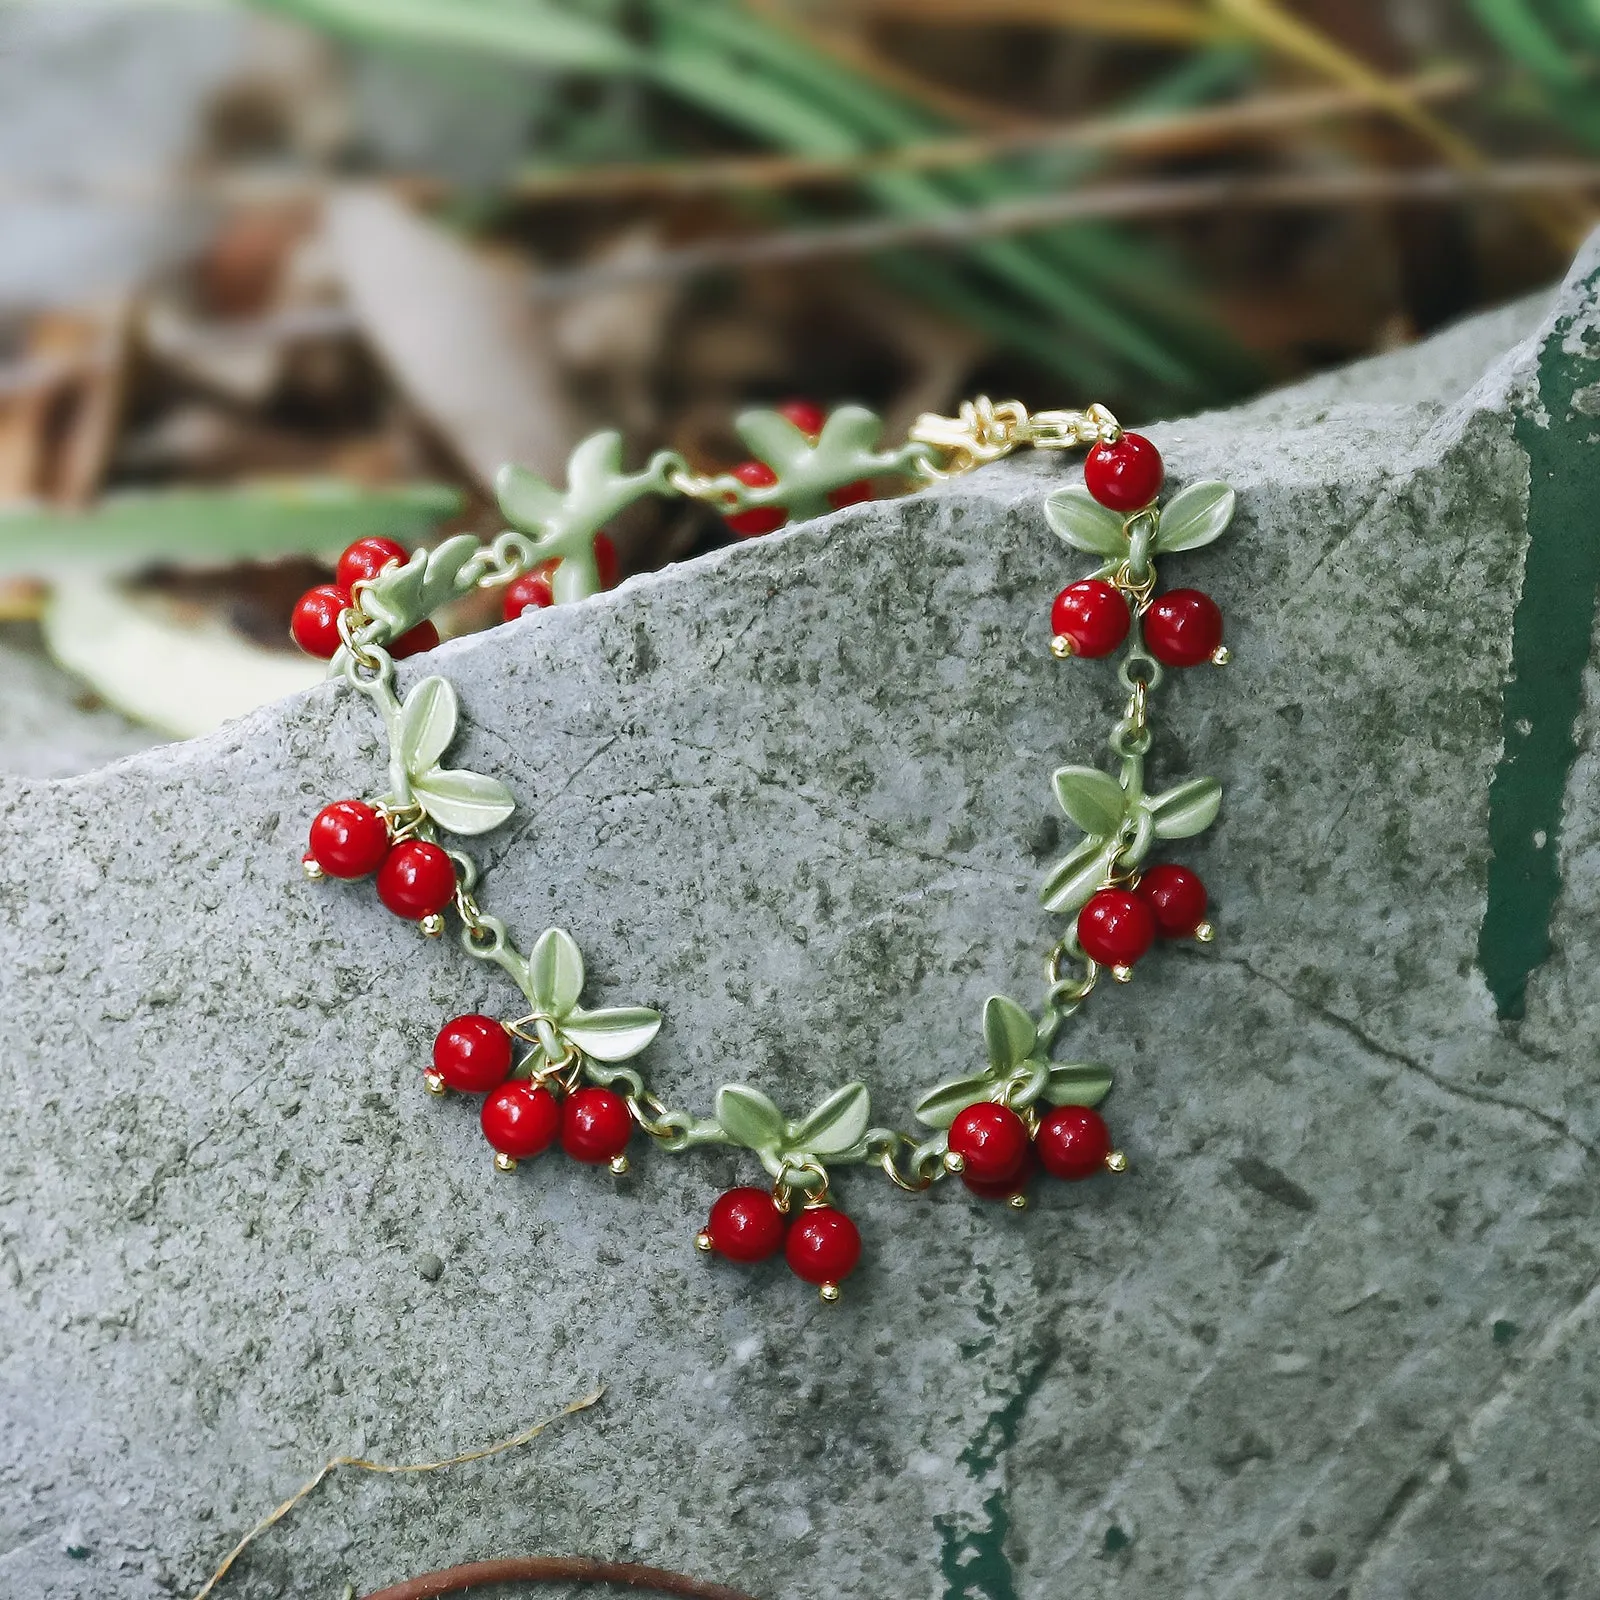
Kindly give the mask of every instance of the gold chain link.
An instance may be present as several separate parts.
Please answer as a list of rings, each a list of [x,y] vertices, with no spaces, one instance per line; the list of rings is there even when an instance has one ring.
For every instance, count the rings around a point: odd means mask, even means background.
[[[1026,446],[1042,449],[1070,449],[1097,443],[1114,443],[1123,432],[1112,412],[1097,403],[1083,410],[1059,410],[1030,414],[1025,405],[1015,400],[996,402],[984,395],[962,403],[954,417],[927,412],[918,418],[909,431],[909,441],[931,447],[942,459],[924,461],[922,469],[930,478],[945,479],[1001,459]]]

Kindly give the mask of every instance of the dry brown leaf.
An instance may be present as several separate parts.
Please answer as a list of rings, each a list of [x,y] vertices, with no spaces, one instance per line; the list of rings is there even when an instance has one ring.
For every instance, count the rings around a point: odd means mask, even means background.
[[[94,497],[103,475],[121,414],[127,347],[127,308],[120,303],[98,310],[42,313],[30,324],[25,352],[34,378],[19,384],[0,401],[0,502],[51,501],[66,505],[82,505]]]
[[[523,274],[472,248],[379,189],[350,188],[331,196],[325,211],[326,232],[357,318],[396,382],[443,437],[485,490],[491,490],[496,469],[510,460],[560,482],[575,435],[545,328],[532,303]]]

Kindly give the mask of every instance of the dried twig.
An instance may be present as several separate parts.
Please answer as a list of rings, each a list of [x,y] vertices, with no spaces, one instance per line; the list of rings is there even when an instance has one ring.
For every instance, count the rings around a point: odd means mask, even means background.
[[[371,1594],[365,1600],[431,1600],[475,1588],[501,1584],[557,1582],[602,1583],[632,1587],[691,1600],[753,1600],[745,1592],[657,1568],[581,1557],[530,1557],[470,1563],[418,1577]]]
[[[254,1526],[229,1553],[212,1576],[196,1594],[193,1600],[207,1600],[247,1547],[261,1534],[281,1520],[338,1468],[346,1466],[385,1475],[425,1473],[488,1458],[528,1443],[559,1420],[594,1405],[602,1397],[603,1389],[597,1389],[565,1407],[558,1413],[499,1443],[440,1460],[400,1465],[383,1464],[363,1458],[343,1456],[330,1460],[297,1491]],[[417,1595],[449,1593],[446,1589],[409,1591]],[[728,1600],[728,1590],[711,1600]],[[392,1596],[396,1591],[384,1591]]]
[[[1228,25],[1200,7],[1177,0],[847,0],[852,14],[869,18],[902,18],[922,24],[937,23],[978,26],[1014,24],[1055,27],[1110,37],[1136,38],[1174,44],[1206,43],[1228,36]]]
[[[765,190],[849,182],[881,172],[924,171],[976,165],[1011,156],[1058,152],[1089,151],[1148,158],[1188,155],[1289,128],[1381,109],[1387,104],[1373,89],[1340,87],[1257,95],[1228,104],[1178,112],[1096,118],[1019,131],[932,140],[841,158],[815,158],[778,155],[675,162],[641,162],[522,173],[513,178],[509,191],[519,199],[604,199],[687,195],[730,190]],[[1417,103],[1444,101],[1469,93],[1483,82],[1481,74],[1454,67],[1394,83]]]
[[[1600,188],[1600,163],[1538,161],[1501,164],[1470,172],[1436,168],[1390,171],[1320,172],[1278,176],[1233,176],[1094,186],[1060,194],[999,202],[910,220],[878,219],[706,243],[606,266],[540,274],[531,284],[536,297],[550,299],[614,288],[622,284],[692,277],[711,271],[786,266],[910,247],[959,248],[977,240],[1088,220],[1163,217],[1203,211],[1378,205],[1406,201],[1450,202],[1473,197],[1569,193]]]

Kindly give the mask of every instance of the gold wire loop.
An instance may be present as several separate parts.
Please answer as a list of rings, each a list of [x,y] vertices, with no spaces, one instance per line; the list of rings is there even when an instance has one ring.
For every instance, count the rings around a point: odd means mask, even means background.
[[[829,1179],[826,1169],[813,1158],[808,1157],[801,1162],[793,1163],[785,1160],[774,1184],[774,1200],[781,1211],[788,1213],[794,1192],[798,1191],[803,1197],[803,1206],[814,1208],[823,1204],[829,1191]],[[791,1171],[797,1175],[812,1174],[820,1181],[814,1191],[809,1185],[789,1178]]]
[[[359,680],[368,682],[385,678],[392,670],[393,663],[389,653],[378,646],[362,643],[358,637],[358,630],[371,621],[355,604],[341,611],[336,620],[336,628],[341,642],[355,666],[373,675],[371,679]]]
[[[631,1094],[626,1097],[626,1104],[631,1115],[645,1134],[658,1139],[672,1138],[682,1131],[681,1126],[675,1124],[671,1110],[654,1094],[645,1089],[637,1094]]]
[[[1051,949],[1047,962],[1047,973],[1049,984],[1048,1002],[1055,1008],[1065,1010],[1074,1009],[1086,999],[1096,986],[1100,970],[1099,965],[1081,952],[1069,948],[1068,940],[1062,939]],[[1081,961],[1085,970],[1077,977],[1065,976],[1064,967],[1067,961]]]
[[[879,1160],[880,1167],[896,1188],[908,1193],[923,1193],[935,1182],[933,1173],[914,1166],[910,1177],[901,1174],[896,1157],[898,1147],[901,1143],[910,1144],[910,1140],[904,1134],[897,1134],[882,1150]]]

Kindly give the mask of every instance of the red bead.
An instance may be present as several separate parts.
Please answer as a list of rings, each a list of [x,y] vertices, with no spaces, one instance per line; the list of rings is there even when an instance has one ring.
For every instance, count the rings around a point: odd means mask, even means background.
[[[336,583],[347,590],[352,590],[358,581],[371,581],[391,562],[406,563],[409,553],[396,541],[383,537],[370,537],[353,542],[344,552],[338,561]]]
[[[1223,616],[1217,604],[1203,592],[1191,588],[1170,591],[1156,599],[1144,617],[1143,627],[1145,647],[1153,657],[1164,665],[1176,668],[1190,667],[1208,661],[1221,646],[1223,637]]]
[[[778,406],[777,411],[802,432],[813,439],[821,434],[827,418],[827,411],[815,402],[807,399],[791,399]]]
[[[518,1160],[541,1154],[553,1142],[561,1119],[560,1107],[549,1090],[526,1079],[516,1079],[503,1084],[489,1093],[483,1104],[480,1117],[482,1129],[490,1145],[500,1154]]]
[[[539,564],[506,587],[503,604],[503,616],[505,621],[514,621],[530,608],[545,609],[554,605],[553,576],[560,558],[553,558]],[[594,553],[601,589],[615,588],[620,578],[620,563],[614,543],[606,533],[600,532],[594,537]]]
[[[849,506],[866,502],[873,498],[873,486],[869,480],[859,480],[827,492],[827,500],[832,509],[842,509]]]
[[[1093,498],[1110,509],[1125,513],[1141,510],[1157,498],[1164,478],[1164,466],[1159,451],[1146,437],[1126,431],[1115,443],[1097,445],[1089,452],[1084,465],[1085,484]]]
[[[1130,968],[1148,951],[1155,937],[1156,923],[1150,907],[1134,893],[1118,889],[1106,889],[1096,893],[1081,910],[1077,924],[1078,941],[1087,955],[1102,966]]]
[[[377,880],[377,893],[383,904],[394,913],[410,920],[419,920],[444,910],[452,901],[456,886],[454,865],[444,850],[434,843],[413,839],[404,841],[391,850],[379,869]]]
[[[432,1056],[434,1067],[447,1086],[462,1092],[484,1093],[503,1083],[510,1073],[513,1053],[510,1036],[496,1019],[480,1014],[469,1014],[452,1019],[441,1028],[434,1043]]]
[[[561,1135],[564,1150],[575,1159],[585,1163],[603,1164],[621,1155],[631,1138],[634,1122],[625,1100],[613,1091],[599,1087],[584,1087],[567,1097],[563,1111]]]
[[[1121,645],[1130,631],[1131,615],[1125,596],[1110,584],[1094,578],[1069,585],[1058,594],[1052,606],[1051,621],[1053,633],[1070,641],[1073,655],[1090,659],[1106,657]]]
[[[526,609],[543,609],[553,606],[552,576],[559,561],[553,559],[541,563],[508,585],[504,593],[503,610],[504,620],[512,621],[522,616]]]
[[[1057,1178],[1073,1181],[1090,1177],[1104,1168],[1112,1149],[1111,1136],[1104,1120],[1092,1107],[1064,1106],[1053,1109],[1041,1119],[1035,1141],[1038,1157],[1046,1171]]]
[[[1189,869],[1176,864],[1158,863],[1145,870],[1135,891],[1150,909],[1159,935],[1168,938],[1191,938],[1205,921],[1208,901],[1206,889],[1200,877]]]
[[[792,1271],[804,1281],[819,1285],[839,1283],[855,1269],[861,1253],[861,1239],[856,1225],[845,1214],[830,1206],[807,1208],[790,1227],[785,1240],[786,1260]]]
[[[343,800],[324,807],[311,823],[308,855],[328,876],[344,879],[361,878],[378,869],[389,852],[390,842],[388,830],[380,814],[372,807],[359,800]]]
[[[787,511],[782,506],[762,506],[727,515],[725,519],[730,529],[743,537],[755,537],[771,533],[784,525],[787,520]],[[771,467],[760,461],[750,460],[732,468],[731,475],[747,486],[756,488],[769,487],[778,482],[778,477]]]
[[[1014,1179],[1025,1162],[1029,1147],[1028,1129],[1020,1116],[1010,1108],[991,1101],[967,1106],[954,1119],[948,1133],[948,1148],[963,1158],[965,1175],[980,1183],[999,1184]]]
[[[387,646],[390,655],[397,660],[433,649],[440,643],[440,636],[436,627],[431,620],[423,620]]]
[[[970,1173],[963,1172],[962,1180],[966,1188],[977,1197],[988,1200],[1007,1201],[1016,1195],[1023,1194],[1036,1173],[1037,1163],[1031,1143],[1019,1171],[1004,1181],[988,1183],[973,1179]]]
[[[783,1244],[787,1220],[769,1191],[752,1187],[739,1187],[724,1193],[713,1203],[705,1232],[711,1248],[728,1259],[741,1263],[754,1263],[771,1257]]]
[[[594,555],[602,590],[614,589],[620,580],[620,562],[614,541],[603,531],[596,534],[594,540]]]
[[[337,624],[340,614],[351,606],[352,602],[348,591],[332,583],[315,586],[301,596],[292,612],[290,630],[294,642],[306,653],[325,660],[330,659],[337,653],[341,645]]]

